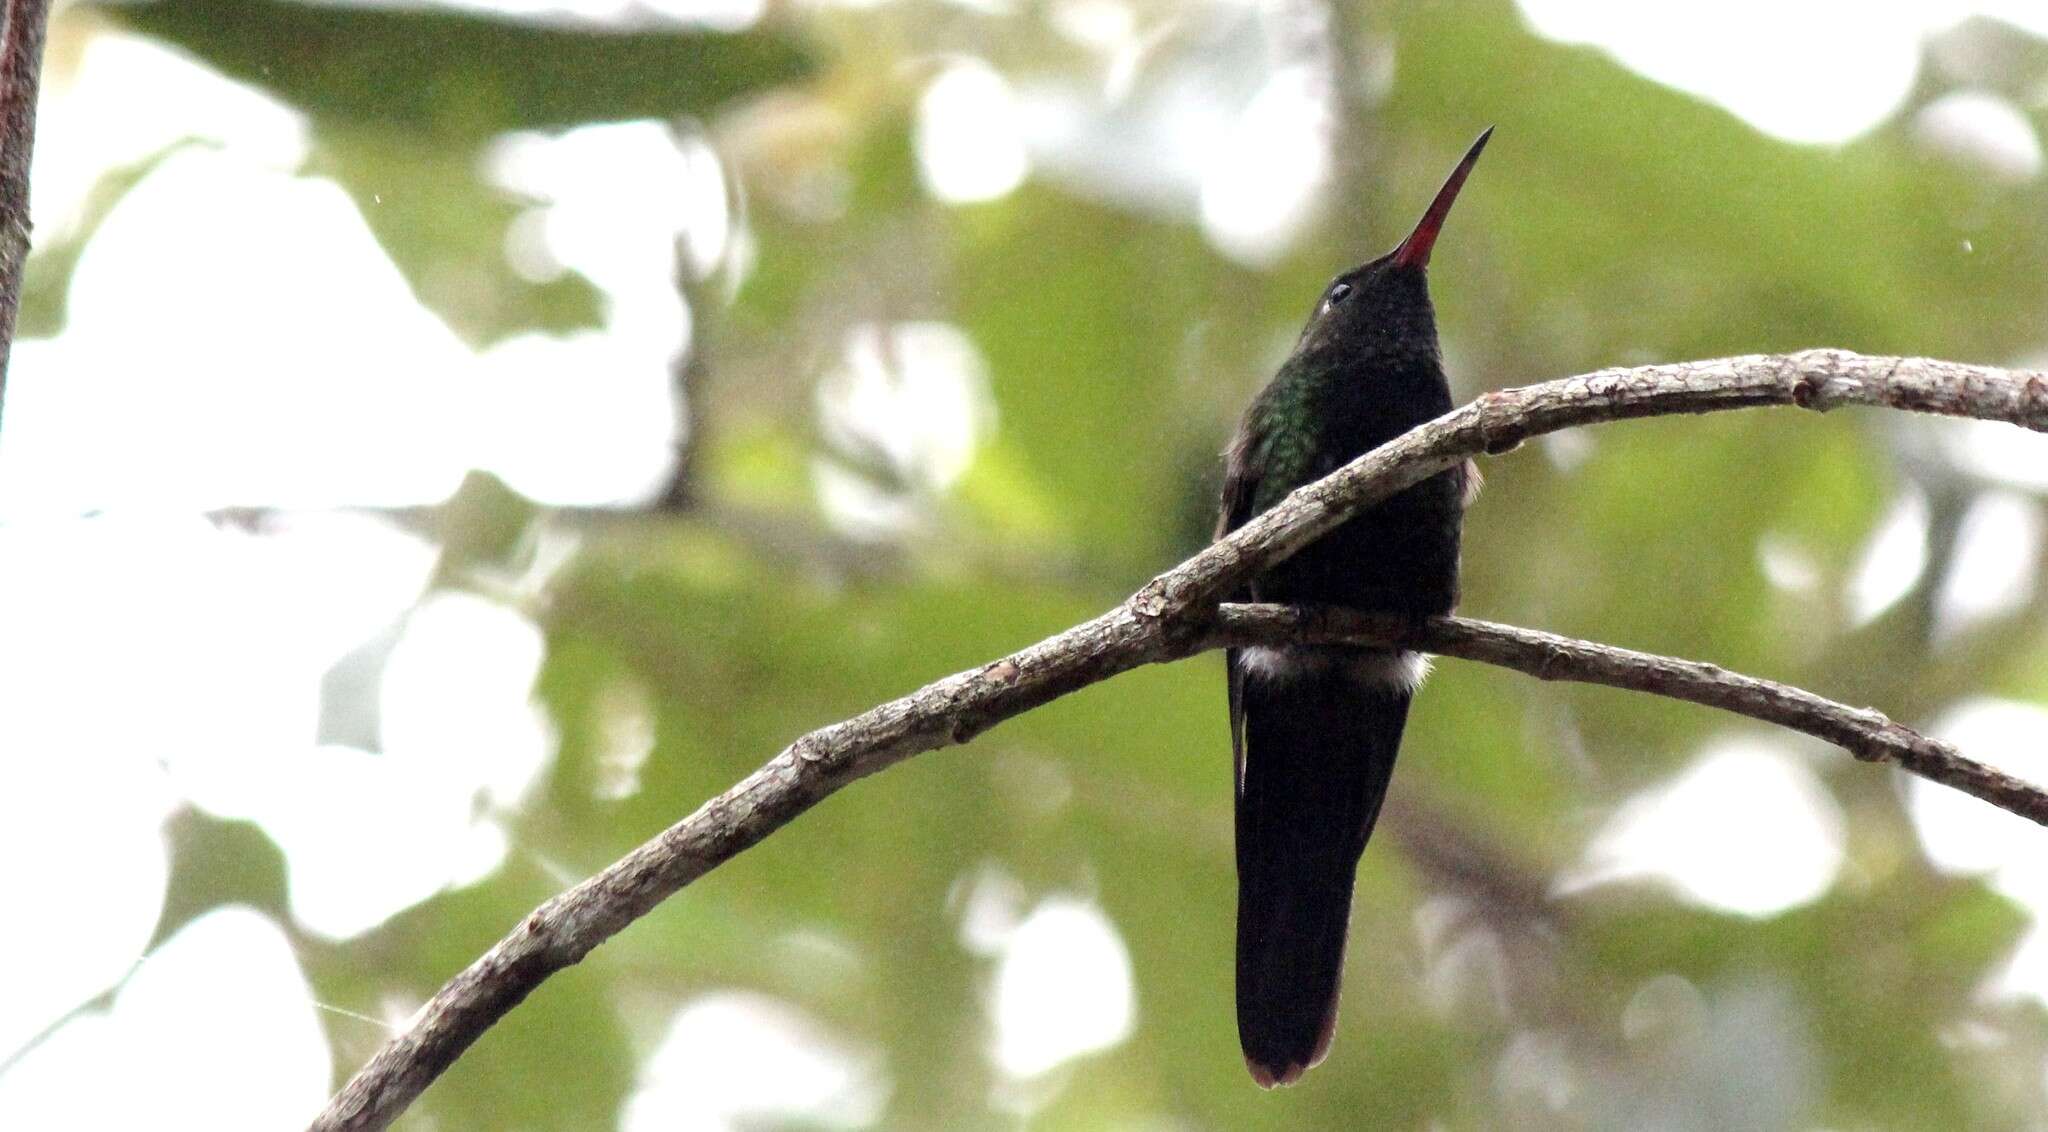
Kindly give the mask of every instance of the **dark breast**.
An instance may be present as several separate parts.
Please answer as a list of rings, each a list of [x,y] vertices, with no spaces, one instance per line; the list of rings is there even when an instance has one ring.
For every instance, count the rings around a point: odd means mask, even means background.
[[[1456,605],[1464,486],[1462,469],[1454,469],[1429,478],[1373,506],[1262,576],[1253,588],[1259,600],[1304,603],[1325,603],[1412,616],[1447,613]],[[1315,413],[1319,434],[1314,456],[1294,475],[1277,476],[1261,488],[1258,509],[1262,511],[1294,488],[1317,479],[1418,424],[1450,410],[1449,392],[1439,369],[1432,372],[1393,376],[1338,387],[1354,391],[1349,398],[1339,393]]]

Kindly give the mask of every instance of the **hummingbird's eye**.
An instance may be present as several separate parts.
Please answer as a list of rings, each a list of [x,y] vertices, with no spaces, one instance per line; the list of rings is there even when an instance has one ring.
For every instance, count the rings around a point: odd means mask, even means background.
[[[1352,290],[1350,283],[1338,282],[1333,285],[1327,294],[1323,304],[1325,311],[1333,308],[1344,300]]]

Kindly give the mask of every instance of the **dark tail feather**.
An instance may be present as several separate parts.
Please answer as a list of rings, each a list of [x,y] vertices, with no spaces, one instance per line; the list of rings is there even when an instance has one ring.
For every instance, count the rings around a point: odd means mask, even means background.
[[[1244,751],[1236,814],[1239,901],[1237,943],[1237,1003],[1241,1044],[1252,1075],[1264,1088],[1293,1082],[1328,1053],[1334,1030],[1356,865],[1382,805],[1404,726],[1412,692],[1379,680],[1367,680],[1341,662],[1279,675],[1248,673],[1243,686]]]

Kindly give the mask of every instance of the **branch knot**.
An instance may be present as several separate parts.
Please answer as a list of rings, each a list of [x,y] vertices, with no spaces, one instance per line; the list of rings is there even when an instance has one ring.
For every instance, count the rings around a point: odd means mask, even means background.
[[[313,1126],[322,1132],[384,1129],[434,1078],[556,969],[579,958],[689,882],[772,833],[846,784],[919,753],[974,734],[1072,691],[1138,666],[1213,647],[1302,640],[1309,632],[1339,635],[1351,624],[1359,643],[1399,641],[1408,648],[1502,665],[1548,679],[1573,679],[1708,705],[1825,739],[1865,759],[1886,762],[2048,825],[2048,791],[1979,762],[1869,710],[1852,709],[1798,689],[1689,662],[1460,618],[1428,618],[1394,635],[1320,611],[1304,615],[1274,613],[1274,607],[1217,606],[1220,598],[1329,529],[1360,502],[1431,460],[1440,468],[1480,447],[1497,455],[1533,436],[1591,423],[1791,402],[1809,408],[1860,404],[2013,422],[2048,431],[2048,381],[2040,375],[1920,359],[1872,358],[1832,350],[1805,353],[1638,367],[1497,392],[1406,435],[1396,452],[1308,487],[1142,588],[1109,615],[1069,629],[1021,652],[1022,662],[968,670],[796,740],[771,762],[593,878],[563,893],[449,983],[347,1085]],[[544,927],[542,940],[529,940],[526,923]],[[971,694],[1000,681],[1001,695]]]

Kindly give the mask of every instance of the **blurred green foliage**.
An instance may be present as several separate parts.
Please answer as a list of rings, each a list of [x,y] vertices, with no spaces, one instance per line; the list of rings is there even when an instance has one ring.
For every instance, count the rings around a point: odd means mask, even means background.
[[[702,114],[742,95],[800,78],[810,70],[805,54],[787,37],[767,29],[740,36],[697,30],[603,31],[436,10],[298,4],[281,0],[167,0],[112,8],[122,22],[185,48],[233,78],[262,87],[324,122],[351,123],[463,142],[479,142],[506,130],[560,127],[590,122]]]
[[[701,508],[602,525],[551,592],[541,695],[561,730],[561,752],[499,875],[424,903],[361,940],[302,952],[322,1000],[355,1005],[429,993],[540,900],[658,831],[807,730],[1066,627],[1203,542],[1220,441],[1329,272],[1388,247],[1477,128],[1499,126],[1432,271],[1459,395],[1610,365],[1822,345],[2006,363],[2042,346],[2048,285],[2048,191],[1986,177],[1914,144],[1910,113],[1955,86],[2038,90],[2044,51],[2009,28],[1968,29],[2011,48],[1966,77],[1931,69],[1895,121],[1837,149],[1787,145],[1592,52],[1536,39],[1504,3],[1364,5],[1336,24],[1340,59],[1392,52],[1397,75],[1383,93],[1346,92],[1347,137],[1361,139],[1315,235],[1263,270],[1222,257],[1188,217],[1107,203],[1046,175],[991,203],[947,207],[922,188],[912,138],[916,97],[936,55],[982,53],[1015,82],[1101,83],[1096,60],[1047,30],[1040,4],[996,14],[919,0],[859,10],[778,10],[750,31],[604,31],[399,8],[333,8],[265,0],[168,0],[109,11],[310,115],[317,171],[347,186],[423,299],[473,340],[597,323],[600,306],[586,283],[521,281],[498,254],[516,206],[477,178],[479,149],[499,133],[647,116],[699,121],[751,202],[752,264],[695,303],[716,344],[693,395]],[[1518,905],[1504,893],[1545,891],[1620,800],[1670,775],[1731,722],[1681,705],[1447,663],[1418,703],[1388,823],[1363,867],[1338,1052],[1299,1089],[1261,1094],[1240,1069],[1230,1005],[1233,896],[1219,665],[1207,658],[1117,679],[853,788],[690,889],[518,1008],[424,1097],[408,1127],[578,1129],[609,1125],[666,1013],[702,991],[739,984],[786,998],[886,1057],[889,1128],[1001,1127],[987,1047],[989,963],[959,943],[959,886],[992,863],[1037,896],[1074,891],[1098,898],[1131,949],[1140,1014],[1130,1041],[1055,1072],[1032,1127],[1729,1127],[1760,1111],[1774,1127],[2029,1127],[2041,1111],[2041,1012],[1976,996],[2025,923],[2004,899],[1925,863],[1887,773],[1823,761],[1850,821],[1844,878],[1816,904],[1762,921],[1712,913],[1645,885]],[[1910,482],[1949,523],[1983,485],[1925,452],[1919,421],[1763,413],[1619,425],[1494,461],[1467,536],[1468,612],[1728,664],[1924,720],[1974,692],[2048,699],[2042,597],[1936,644],[1923,610],[1941,560],[1891,614],[1857,627],[1840,595],[1879,516]],[[852,326],[910,318],[956,324],[986,358],[998,429],[954,492],[909,494],[915,533],[854,540],[812,502],[810,462],[844,458],[819,437],[813,387]],[[175,830],[180,878],[195,860],[226,878],[217,899],[277,898],[275,851],[245,828],[196,822]],[[606,792],[607,729],[622,689],[651,703],[657,740],[634,793]],[[517,560],[545,512],[490,505],[448,535],[463,559]],[[1709,1038],[1627,1034],[1623,1018],[1652,986],[1691,986]],[[1496,963],[1448,976],[1418,917],[1444,907]],[[1561,1094],[1515,1085],[1513,1050],[1557,1048],[1575,1085]],[[1165,4],[1143,3],[1159,69],[1198,47]],[[1767,540],[1796,549],[1816,575],[1805,593],[1772,586],[1758,558]],[[382,1034],[334,1020],[338,1072],[353,1071]],[[821,176],[844,185],[840,208],[794,208],[791,187]],[[851,949],[850,967],[776,945],[814,935]],[[179,882],[172,920],[205,906],[207,886]],[[1483,861],[1479,881],[1444,866],[1446,844]],[[1744,1106],[1786,1080],[1785,1110]]]

